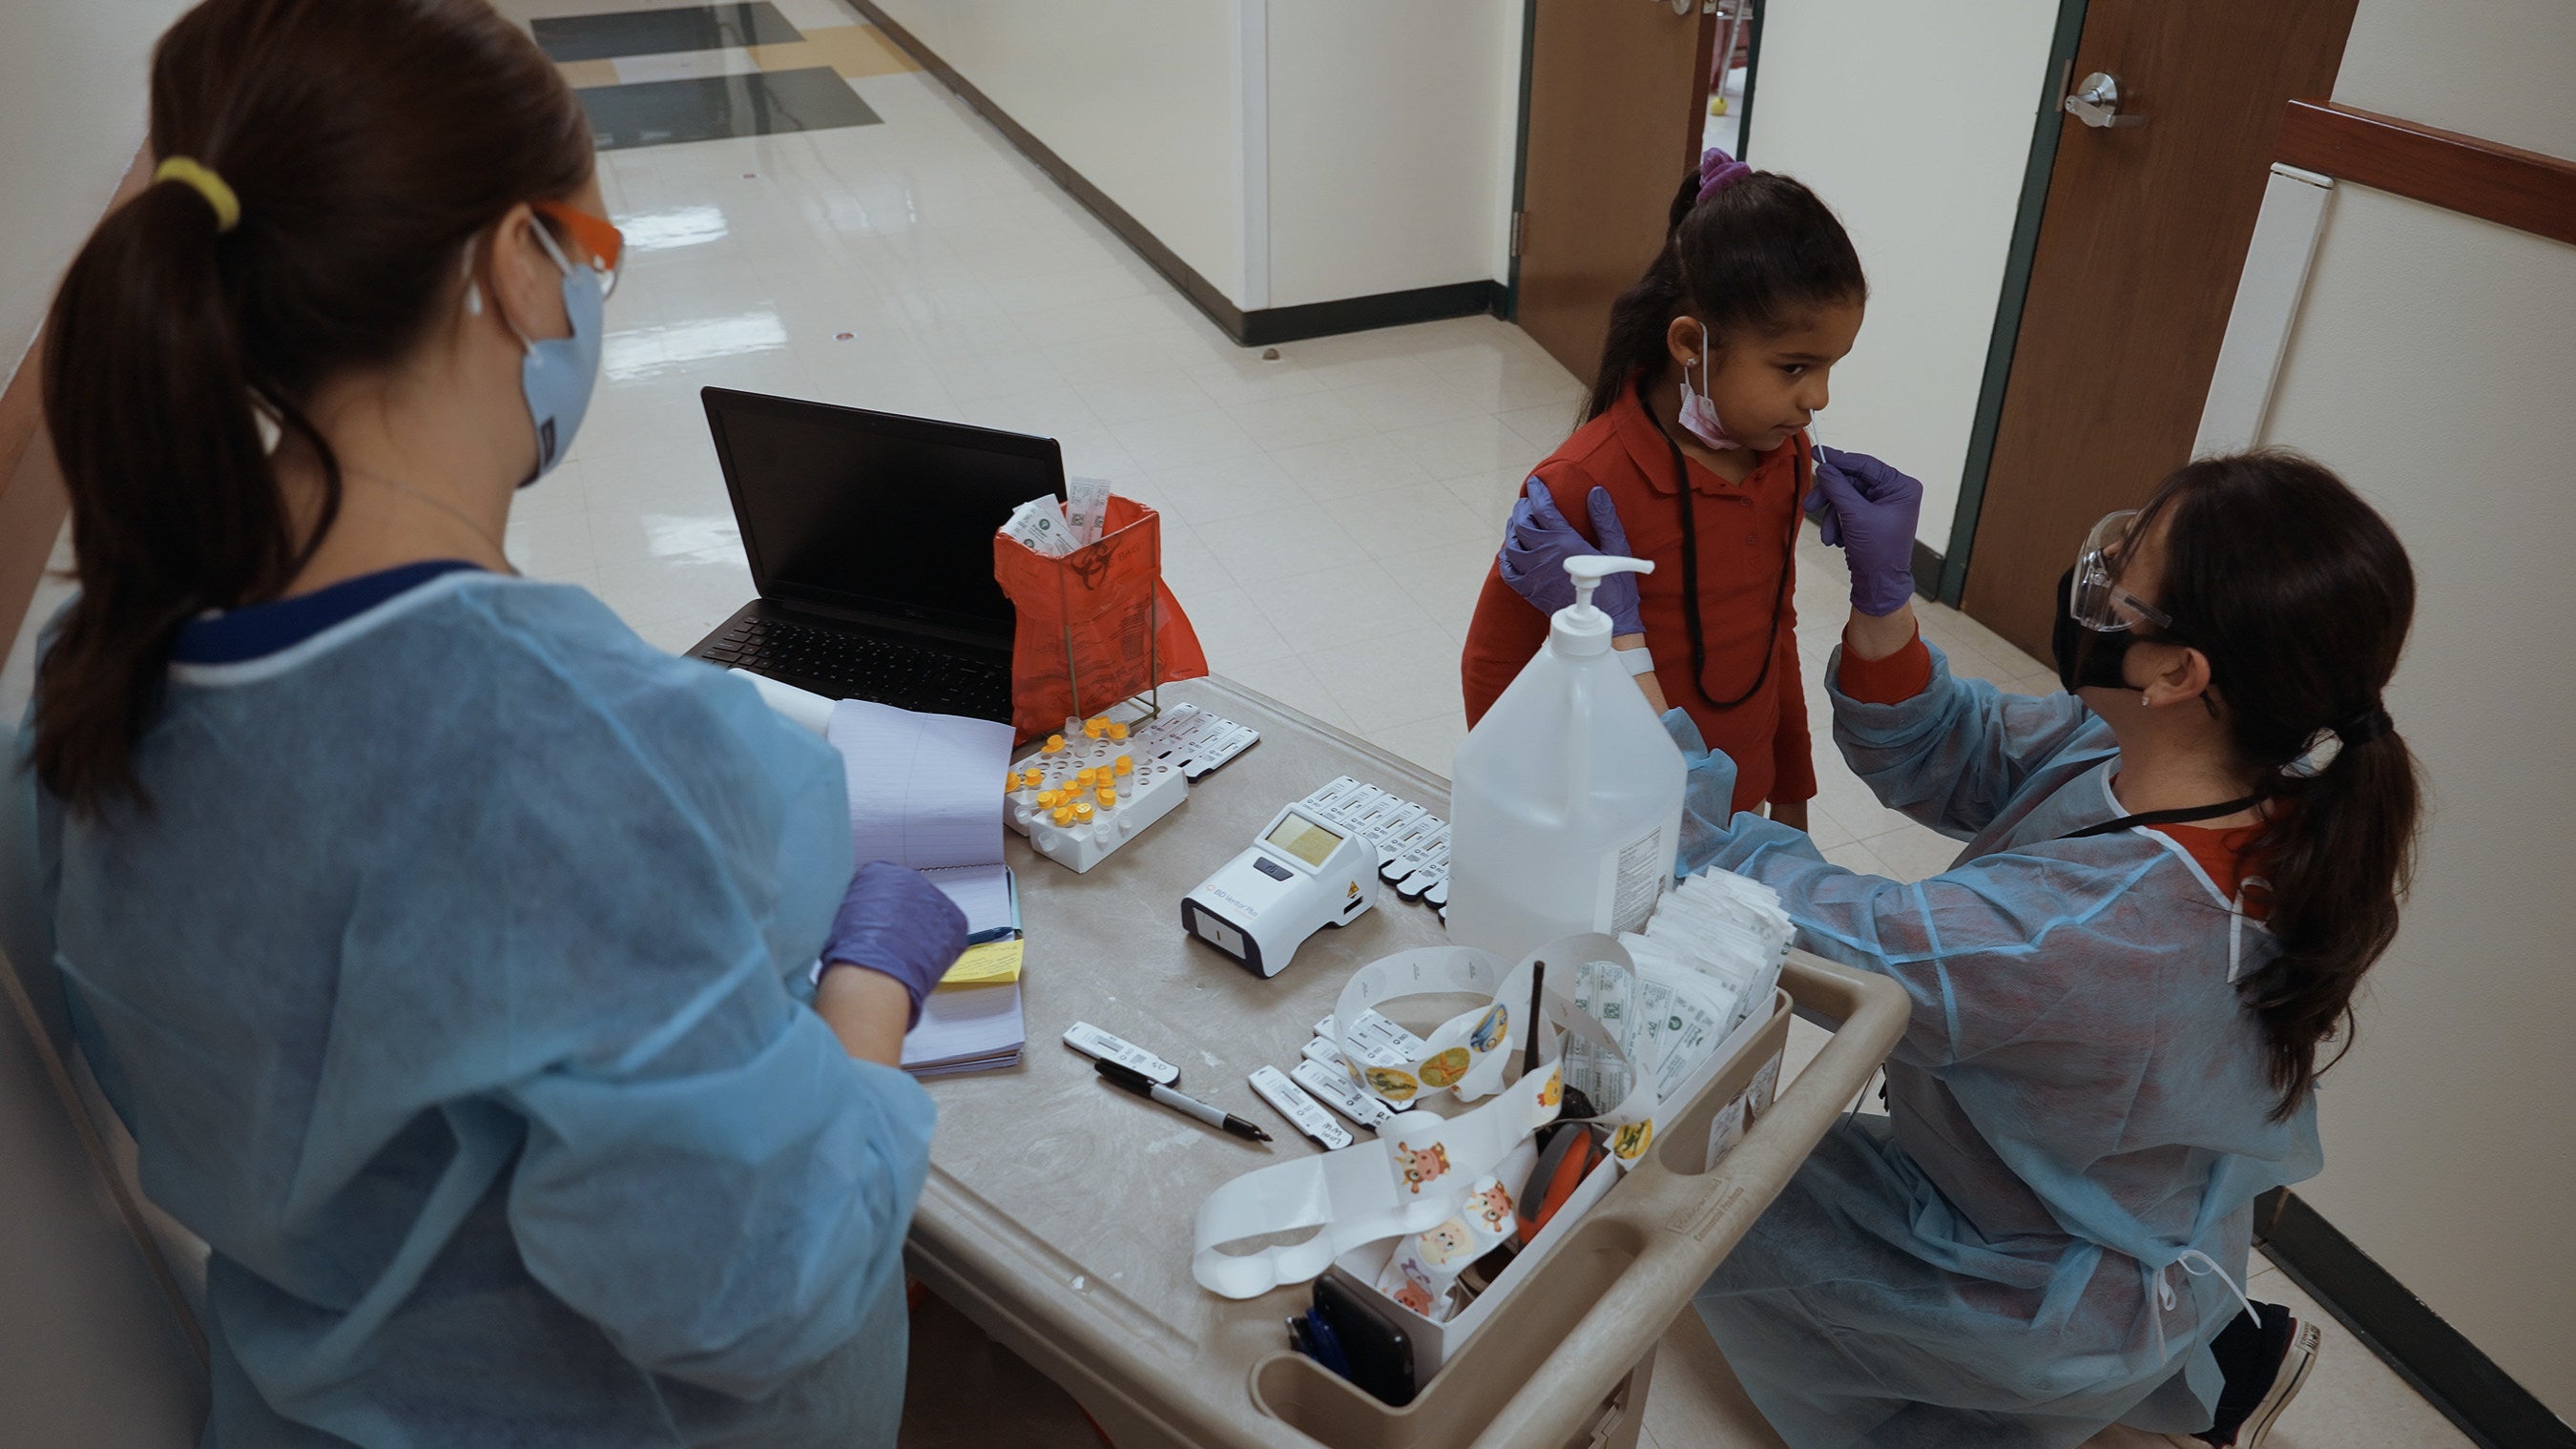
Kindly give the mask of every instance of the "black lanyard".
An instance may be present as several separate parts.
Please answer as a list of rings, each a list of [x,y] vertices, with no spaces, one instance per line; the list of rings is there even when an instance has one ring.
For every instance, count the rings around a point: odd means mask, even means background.
[[[1671,452],[1681,520],[1683,584],[1686,628],[1691,647],[1693,685],[1703,703],[1719,711],[1739,707],[1763,689],[1778,650],[1780,626],[1792,580],[1799,519],[1795,498],[1782,562],[1779,586],[1761,667],[1751,685],[1735,698],[1721,702],[1711,697],[1704,682],[1706,665],[1702,605],[1699,593],[1693,491],[1684,454],[1669,432],[1656,423]],[[1655,421],[1644,376],[1640,375],[1636,385],[1636,395],[1651,424]]]
[[[2113,833],[2135,827],[2187,822],[2231,815],[2261,803],[2263,795],[2251,795],[2208,806],[2182,807],[2131,814],[2062,834],[2055,839],[2069,840]]]

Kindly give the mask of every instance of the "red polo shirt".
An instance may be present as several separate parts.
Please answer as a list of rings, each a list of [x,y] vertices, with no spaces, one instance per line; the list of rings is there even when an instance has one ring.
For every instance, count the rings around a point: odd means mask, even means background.
[[[1753,811],[1767,800],[1803,801],[1817,792],[1794,630],[1794,545],[1809,464],[1803,434],[1764,455],[1740,486],[1685,458],[1693,505],[1705,672],[1695,688],[1682,575],[1680,504],[1669,442],[1630,389],[1610,411],[1585,424],[1533,471],[1561,512],[1589,541],[1593,533],[1586,501],[1593,486],[1608,490],[1634,555],[1655,562],[1655,572],[1638,578],[1644,630],[1666,700],[1690,714],[1707,745],[1725,752],[1739,767],[1734,808]],[[1472,727],[1544,642],[1549,622],[1490,570],[1464,641],[1462,679],[1466,719]],[[1771,666],[1759,689],[1729,709],[1711,705],[1743,694],[1761,673],[1767,655]]]

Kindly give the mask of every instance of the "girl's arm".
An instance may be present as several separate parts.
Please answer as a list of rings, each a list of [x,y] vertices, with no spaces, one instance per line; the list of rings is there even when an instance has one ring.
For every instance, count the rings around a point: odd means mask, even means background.
[[[1634,677],[1645,698],[1659,717],[1669,708],[1655,671],[1650,668]],[[1641,632],[1616,636],[1613,640],[1614,651],[1645,648],[1646,635]]]

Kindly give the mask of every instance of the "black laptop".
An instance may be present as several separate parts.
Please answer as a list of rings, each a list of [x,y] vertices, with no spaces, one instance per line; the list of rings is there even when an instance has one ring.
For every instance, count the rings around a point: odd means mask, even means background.
[[[1061,451],[1054,440],[958,424],[710,387],[701,396],[758,595],[691,650],[691,656],[761,674],[826,697],[867,699],[909,709],[1009,720],[1014,609],[994,579],[993,536],[1019,503],[1065,490]]]

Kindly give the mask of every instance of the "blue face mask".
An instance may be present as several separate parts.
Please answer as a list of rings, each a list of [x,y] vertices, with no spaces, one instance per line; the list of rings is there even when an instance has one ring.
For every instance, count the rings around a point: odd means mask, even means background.
[[[535,471],[519,486],[526,487],[555,466],[570,447],[594,390],[602,349],[604,325],[604,292],[599,274],[592,267],[572,265],[542,225],[536,225],[535,236],[564,274],[562,293],[572,336],[562,339],[530,339],[523,337],[522,389],[536,433],[538,456]]]

